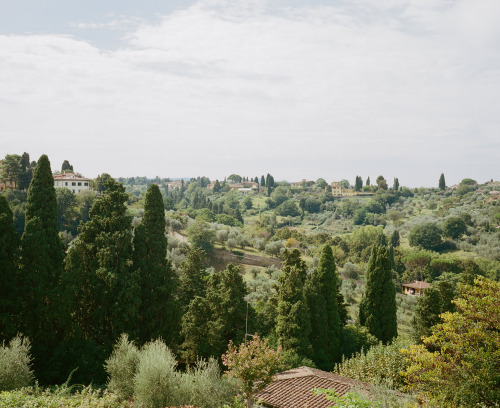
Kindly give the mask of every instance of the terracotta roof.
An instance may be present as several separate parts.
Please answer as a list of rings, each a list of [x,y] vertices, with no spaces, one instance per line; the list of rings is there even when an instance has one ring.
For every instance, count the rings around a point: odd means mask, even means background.
[[[53,175],[54,180],[73,180],[90,181],[90,179],[84,177],[78,176],[74,173],[64,173],[60,174],[57,174]]]
[[[331,406],[332,402],[327,400],[324,395],[313,395],[313,388],[333,389],[341,396],[346,394],[353,386],[355,386],[369,390],[369,384],[331,373],[303,366],[277,374],[274,381],[270,384],[262,391],[255,396],[255,401],[260,400],[264,405],[279,408],[326,408]]]
[[[426,282],[422,281],[415,280],[415,281],[408,283],[402,283],[402,286],[417,289],[426,289],[430,287],[430,284]]]

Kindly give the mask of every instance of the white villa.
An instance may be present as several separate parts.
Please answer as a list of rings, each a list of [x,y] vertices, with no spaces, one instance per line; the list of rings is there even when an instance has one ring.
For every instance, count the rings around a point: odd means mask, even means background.
[[[83,190],[87,190],[91,189],[90,184],[91,179],[85,178],[78,174],[72,173],[65,173],[59,174],[54,175],[54,187],[60,187],[66,188],[70,190],[76,194]]]

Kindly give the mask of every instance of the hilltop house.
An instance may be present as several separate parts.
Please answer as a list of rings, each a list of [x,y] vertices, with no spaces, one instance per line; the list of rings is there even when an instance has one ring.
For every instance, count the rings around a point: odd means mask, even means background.
[[[430,287],[430,284],[426,282],[422,281],[415,280],[415,281],[408,283],[403,283],[402,286],[402,290],[403,294],[408,295],[415,295],[419,296],[422,295],[424,290]]]
[[[54,174],[54,187],[65,188],[69,189],[71,191],[76,194],[84,190],[90,190],[91,188],[90,183],[91,179],[85,178],[78,174],[72,173],[64,173],[60,174]]]

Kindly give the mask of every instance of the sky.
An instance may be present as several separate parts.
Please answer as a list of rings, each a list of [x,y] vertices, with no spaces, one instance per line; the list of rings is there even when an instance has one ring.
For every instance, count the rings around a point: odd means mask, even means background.
[[[404,186],[437,186],[441,172],[450,186],[467,177],[483,182],[500,177],[500,1],[496,0],[172,0],[0,0],[0,155],[28,152],[33,160],[46,153],[56,171],[66,159],[87,178],[106,172],[115,177],[206,177],[222,179],[233,173],[249,177],[270,173],[278,180],[335,180],[385,176],[390,186],[395,176]]]

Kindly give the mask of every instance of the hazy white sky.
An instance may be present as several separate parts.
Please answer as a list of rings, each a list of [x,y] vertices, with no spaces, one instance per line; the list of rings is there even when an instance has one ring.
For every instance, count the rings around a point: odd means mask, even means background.
[[[220,179],[232,173],[253,177],[270,172],[277,180],[323,179],[329,180],[384,175],[391,185],[394,176],[405,186],[435,186],[442,171],[449,186],[468,176],[482,182],[500,177],[500,0],[355,0],[347,1],[259,0],[143,1],[121,0],[0,0],[0,154],[29,152],[33,160],[45,152],[57,170],[65,158],[89,178],[106,171],[113,176],[186,177],[203,175]]]

